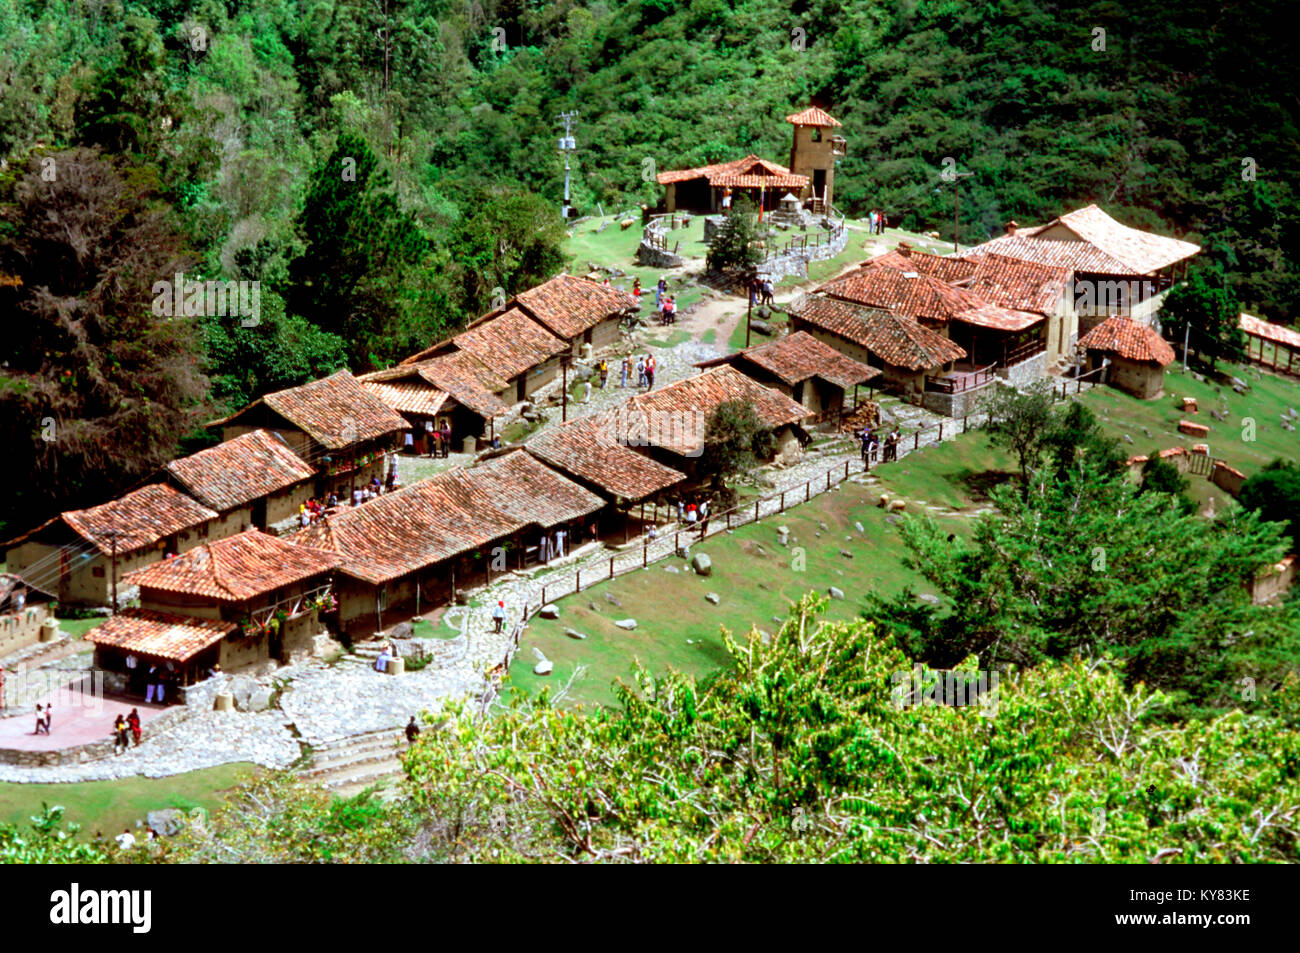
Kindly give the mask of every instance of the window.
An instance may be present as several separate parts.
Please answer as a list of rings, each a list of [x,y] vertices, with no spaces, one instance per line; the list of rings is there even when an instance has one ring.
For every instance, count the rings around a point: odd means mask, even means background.
[[[813,127],[811,131],[811,142],[822,142],[822,131],[820,127]]]
[[[103,566],[96,566],[92,568],[92,577],[99,578],[103,578],[105,575],[105,570]]]

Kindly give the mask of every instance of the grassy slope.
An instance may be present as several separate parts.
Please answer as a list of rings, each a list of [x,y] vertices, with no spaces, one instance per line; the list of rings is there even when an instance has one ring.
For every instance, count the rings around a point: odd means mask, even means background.
[[[200,807],[213,811],[220,806],[223,794],[243,776],[258,769],[250,763],[224,765],[161,779],[131,778],[121,780],[55,784],[32,784],[0,783],[0,820],[26,826],[28,817],[39,812],[42,802],[65,807],[65,819],[83,825],[83,837],[89,837],[97,830],[109,837],[128,827],[134,829],[136,819],[143,820],[149,810],[175,807],[185,809]]]
[[[702,675],[726,663],[719,627],[738,633],[754,625],[771,631],[773,616],[784,616],[791,600],[812,589],[824,592],[833,585],[843,589],[849,598],[830,602],[831,618],[853,618],[860,610],[853,595],[867,588],[896,593],[908,585],[925,592],[924,578],[903,565],[904,549],[897,530],[874,503],[878,494],[851,483],[786,513],[714,538],[694,549],[711,555],[714,573],[708,578],[698,577],[678,558],[592,587],[560,601],[560,620],[533,619],[510,672],[514,686],[529,691],[565,682],[580,663],[588,667],[583,679],[574,685],[573,700],[582,702],[613,703],[612,681],[630,676],[634,657],[654,672],[672,668]],[[533,675],[534,645],[556,664],[554,674],[543,678]],[[776,544],[776,526],[785,524],[792,533],[790,550]],[[636,618],[640,626],[629,632],[615,627],[615,619]],[[946,518],[941,522],[960,533],[968,525],[962,518]],[[586,640],[573,640],[563,633],[569,627],[589,635]],[[797,547],[802,547],[805,559],[802,570],[793,567]],[[715,607],[703,598],[708,591],[718,593],[721,602]],[[606,601],[606,591],[623,603],[621,608]],[[859,534],[852,525],[861,521],[866,532]],[[839,554],[840,548],[855,554],[851,560]],[[675,566],[680,573],[669,573],[664,566]],[[830,530],[821,532],[818,522],[825,522]]]

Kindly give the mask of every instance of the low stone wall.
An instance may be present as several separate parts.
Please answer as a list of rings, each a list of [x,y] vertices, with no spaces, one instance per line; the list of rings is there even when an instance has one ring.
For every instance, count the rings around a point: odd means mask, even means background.
[[[847,229],[840,223],[832,228],[828,242],[809,248],[795,249],[769,258],[756,266],[756,271],[768,273],[774,282],[788,276],[806,277],[809,262],[833,258],[845,249],[847,242]]]
[[[953,394],[934,391],[925,391],[922,395],[921,404],[925,409],[954,418],[961,418],[977,412],[984,396],[990,392],[987,384],[976,388],[959,393]]]
[[[1246,479],[1244,473],[1220,461],[1216,463],[1212,470],[1210,478],[1213,483],[1235,498],[1239,495],[1242,485]]]
[[[642,238],[638,248],[637,257],[640,264],[647,267],[662,268],[673,268],[683,265],[685,260],[652,242],[664,240],[669,230],[671,216],[659,216],[651,219],[644,228]]]
[[[0,748],[0,763],[32,767],[49,767],[80,764],[113,756],[114,740],[106,730],[104,739],[66,748],[46,751],[34,751]],[[142,725],[142,739],[151,738],[170,730],[190,716],[190,710],[184,706],[176,706]]]
[[[1289,590],[1295,581],[1297,570],[1297,566],[1300,561],[1295,554],[1288,556],[1255,579],[1251,589],[1252,601],[1257,604],[1268,602]]]
[[[995,373],[1001,379],[1005,380],[1014,387],[1022,387],[1031,384],[1045,376],[1046,368],[1047,354],[1044,352],[1033,356],[1011,366],[998,368]]]

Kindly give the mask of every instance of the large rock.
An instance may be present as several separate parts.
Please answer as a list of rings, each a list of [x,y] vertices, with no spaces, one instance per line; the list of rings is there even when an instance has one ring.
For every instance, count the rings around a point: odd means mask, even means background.
[[[234,675],[230,680],[227,689],[233,696],[236,708],[240,711],[249,711],[250,697],[260,687],[254,679],[244,675]]]
[[[622,604],[620,600],[612,594],[608,592],[603,594],[606,601],[616,606],[621,608]]]
[[[538,613],[542,618],[549,619],[557,619],[559,615],[559,611],[558,606],[553,603],[548,603],[540,608]]]
[[[627,630],[632,630],[637,628],[637,623],[635,619],[629,619],[617,620],[614,624],[618,627]]]
[[[931,593],[922,593],[917,596],[920,601],[937,606],[943,602],[940,597]]]
[[[692,567],[697,574],[703,576],[710,576],[712,571],[711,559],[706,553],[696,553],[692,559],[691,563]]]
[[[411,622],[401,622],[390,631],[390,638],[394,640],[403,639],[410,639],[414,637],[414,630]]]
[[[272,697],[272,690],[263,686],[259,686],[250,693],[246,709],[245,710],[251,712],[258,712],[267,710],[271,707]]]
[[[845,595],[843,591],[837,587],[831,586],[828,591],[831,598],[840,599],[844,599]]]
[[[421,660],[432,655],[432,646],[430,640],[413,638],[407,639],[401,639],[393,638],[391,642],[394,656],[399,658],[417,660]]]
[[[773,331],[771,325],[764,321],[758,320],[751,321],[751,328],[753,333],[768,336],[772,335]]]
[[[718,605],[720,602],[720,598],[717,593],[710,592],[706,593],[705,597],[707,601],[714,605]]]
[[[858,533],[865,533],[865,528],[861,522],[855,522],[854,525],[855,528]]]
[[[576,640],[586,640],[587,635],[579,631],[572,628],[566,628],[565,633],[567,636]]]
[[[541,676],[545,676],[551,674],[553,670],[553,664],[551,660],[547,659],[537,662],[533,669],[534,674]]]
[[[149,811],[146,816],[146,822],[158,835],[169,837],[179,835],[186,825],[186,817],[181,810],[172,808]]]

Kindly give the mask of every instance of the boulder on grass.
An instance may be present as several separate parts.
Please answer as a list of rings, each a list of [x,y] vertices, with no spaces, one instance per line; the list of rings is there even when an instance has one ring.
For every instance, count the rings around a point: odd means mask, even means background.
[[[845,595],[843,591],[837,587],[832,586],[827,590],[831,598],[840,599],[844,599]]]
[[[557,619],[559,615],[559,608],[553,603],[549,603],[541,607],[538,614],[543,618],[548,619]]]
[[[696,553],[691,560],[692,567],[697,574],[703,576],[707,576],[711,575],[711,559],[707,554],[701,553]]]
[[[635,619],[629,619],[618,620],[614,623],[618,627],[627,630],[632,630],[638,627]]]

